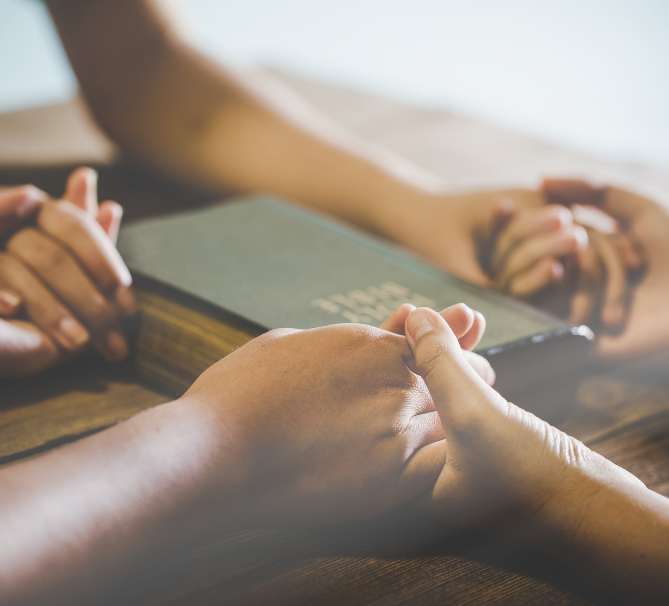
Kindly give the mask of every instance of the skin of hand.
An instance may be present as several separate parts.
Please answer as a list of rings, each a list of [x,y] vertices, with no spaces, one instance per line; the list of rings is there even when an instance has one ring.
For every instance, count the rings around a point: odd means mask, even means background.
[[[446,321],[457,338],[462,350],[462,354],[478,375],[489,385],[494,385],[496,377],[495,373],[489,362],[481,356],[472,352],[483,336],[486,326],[485,317],[479,312],[471,309],[465,304],[459,303],[440,312],[441,317]],[[417,308],[411,304],[404,304],[397,308],[393,314],[381,324],[379,328],[401,336],[405,336],[405,322],[410,313]]]
[[[304,331],[281,330],[262,335],[205,372],[182,398],[214,406],[233,435],[239,436],[240,463],[249,466],[245,475],[255,479],[245,488],[257,504],[246,510],[254,519],[273,524],[344,521],[375,516],[390,511],[428,487],[434,480],[434,468],[443,462],[438,448],[423,456],[421,448],[444,437],[430,399],[425,399],[424,384],[402,366],[408,352],[403,333],[404,320],[415,308],[404,304],[378,329],[363,325],[339,325]],[[467,347],[475,347],[486,328],[483,316],[460,303],[443,311],[440,316]],[[494,372],[486,359],[467,351],[464,357],[483,382],[494,383]],[[253,402],[267,402],[262,421],[253,410]],[[314,429],[308,432],[294,422],[296,417]],[[307,470],[329,466],[328,473]],[[341,447],[349,441],[351,445],[344,451]],[[262,381],[252,379],[262,375]]]
[[[669,343],[669,323],[663,319],[667,317],[667,297],[669,293],[669,247],[666,242],[669,231],[669,211],[666,206],[645,197],[617,187],[597,188],[583,181],[565,180],[552,180],[544,183],[544,190],[554,198],[577,204],[590,204],[599,208],[619,222],[624,230],[630,237],[635,250],[629,251],[630,245],[626,245],[626,253],[632,260],[640,258],[645,262],[645,269],[640,281],[631,292],[625,293],[630,300],[622,331],[614,335],[601,335],[597,340],[597,353],[602,360],[612,362],[623,361],[664,351]]]
[[[549,205],[544,207],[524,209],[514,214],[501,231],[496,240],[490,263],[490,270],[497,287],[516,297],[527,297],[562,279],[565,274],[564,261],[584,253],[588,245],[588,237],[584,228],[574,224],[570,210],[560,205]]]
[[[595,217],[592,208],[574,204],[571,209],[559,203],[536,208],[525,208],[513,214],[496,236],[489,265],[496,286],[512,295],[529,299],[532,303],[565,317],[578,324],[586,322],[609,329],[619,327],[624,319],[627,288],[627,271],[639,271],[642,261],[632,248],[630,239],[620,232],[616,222],[600,211]],[[572,209],[586,226],[574,220]]]
[[[127,356],[127,344],[118,324],[118,318],[134,313],[134,298],[130,290],[130,276],[114,246],[122,214],[121,206],[110,200],[98,206],[96,192],[96,173],[87,167],[73,172],[68,181],[66,193],[60,201],[50,200],[46,194],[29,185],[0,191],[0,207],[4,209],[2,219],[6,240],[0,256],[0,315],[6,319],[0,319],[0,376],[27,376],[35,374],[74,355],[91,343],[111,362]],[[31,208],[32,217],[23,211],[12,214],[11,208],[26,209]],[[16,200],[22,198],[25,202],[17,205]],[[28,217],[33,223],[26,224]]]
[[[266,525],[326,523],[367,518],[388,512],[429,489],[444,465],[444,447],[425,450],[426,445],[443,439],[443,431],[424,383],[404,363],[411,354],[405,337],[364,325],[348,324],[303,331],[286,329],[269,332],[238,349],[205,372],[181,399],[144,412],[112,428],[46,454],[0,469],[0,603],[87,603],[118,574],[213,533]],[[474,344],[482,329],[480,318],[465,306],[457,305],[442,312],[462,341]],[[414,308],[404,305],[389,318],[388,327],[397,326]]]
[[[464,358],[455,336],[440,316],[431,310],[421,308],[408,315],[406,322],[407,340],[412,353],[407,362],[409,368],[423,378],[432,396],[444,428],[445,442],[431,444],[423,450],[446,448],[445,464],[433,488],[420,502],[421,508],[449,525],[474,525],[490,529],[511,528],[514,535],[529,541],[576,566],[583,566],[605,584],[644,600],[665,599],[669,592],[669,500],[649,490],[635,477],[589,449],[580,442],[505,400],[478,376]]]

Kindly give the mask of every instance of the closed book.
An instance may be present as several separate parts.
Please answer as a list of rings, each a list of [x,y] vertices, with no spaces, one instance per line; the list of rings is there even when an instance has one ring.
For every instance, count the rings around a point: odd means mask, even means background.
[[[203,370],[247,341],[269,329],[284,327],[303,329],[346,322],[357,322],[377,326],[404,302],[440,309],[461,301],[485,314],[487,330],[476,351],[488,358],[497,374],[496,387],[502,395],[546,418],[557,419],[569,405],[588,357],[593,334],[586,326],[577,327],[498,293],[469,283],[442,270],[407,251],[334,220],[269,197],[254,197],[137,222],[122,229],[118,246],[137,282],[141,316],[136,344],[136,360],[142,374],[176,392],[184,391]]]

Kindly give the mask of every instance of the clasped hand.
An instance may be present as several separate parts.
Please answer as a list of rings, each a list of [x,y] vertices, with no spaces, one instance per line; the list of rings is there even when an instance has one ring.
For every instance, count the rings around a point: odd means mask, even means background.
[[[123,210],[115,202],[107,201],[98,206],[96,188],[96,173],[90,169],[82,168],[71,174],[62,200],[53,200],[44,192],[30,185],[0,190],[0,237],[3,243],[0,252],[0,315],[5,319],[0,319],[0,376],[27,376],[36,374],[92,346],[108,360],[117,361],[127,356],[128,346],[119,325],[119,319],[135,312],[135,302],[130,288],[131,276],[114,246]]]

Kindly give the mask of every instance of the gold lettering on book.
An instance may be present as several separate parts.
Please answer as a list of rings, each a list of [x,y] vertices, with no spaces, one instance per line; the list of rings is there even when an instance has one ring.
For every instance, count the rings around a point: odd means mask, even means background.
[[[354,289],[345,294],[335,294],[322,298],[318,298],[311,301],[311,306],[319,309],[331,315],[338,315],[349,322],[371,324],[382,321],[391,315],[396,308],[405,303],[410,303],[417,307],[434,307],[436,302],[428,297],[412,291],[408,288],[392,281],[388,281],[378,286],[370,286],[365,289]]]

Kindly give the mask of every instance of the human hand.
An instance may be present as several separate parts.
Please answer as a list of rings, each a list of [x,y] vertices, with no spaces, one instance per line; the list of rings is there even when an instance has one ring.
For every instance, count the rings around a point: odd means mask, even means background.
[[[471,351],[480,341],[485,331],[486,323],[484,316],[479,312],[471,309],[462,302],[449,307],[440,312],[441,317],[445,320],[455,335],[462,349],[462,354],[479,376],[490,385],[493,386],[496,378],[495,373],[487,359]],[[393,314],[381,324],[379,328],[405,337],[405,322],[410,313],[416,309],[414,305],[406,303],[397,308]]]
[[[61,201],[51,201],[45,193],[31,186],[11,188],[0,191],[0,207],[4,212],[0,216],[3,231],[13,230],[5,244],[5,252],[0,252],[0,313],[5,319],[0,321],[0,374],[6,376],[22,376],[35,374],[79,352],[91,342],[108,360],[117,360],[127,355],[127,344],[118,327],[118,317],[134,312],[134,299],[129,289],[130,277],[114,246],[123,210],[118,204],[108,201],[98,207],[95,189],[96,175],[91,169],[81,168],[69,177],[66,193]],[[21,227],[30,214],[34,216],[34,224]]]
[[[539,192],[523,189],[491,191],[452,195],[422,195],[412,200],[403,200],[387,209],[377,221],[376,229],[392,239],[417,252],[451,272],[474,283],[486,286],[493,286],[482,260],[488,255],[490,243],[501,225],[518,209],[539,207],[544,205],[544,198]]]
[[[431,310],[422,308],[410,313],[406,323],[407,342],[413,354],[408,367],[424,379],[440,416],[445,435],[446,463],[432,490],[422,499],[422,506],[433,515],[450,524],[480,524],[512,514],[515,520],[545,531],[554,521],[547,513],[560,512],[561,519],[568,519],[593,489],[592,482],[643,486],[636,478],[589,449],[583,444],[530,413],[510,403],[480,379],[463,357],[454,334],[440,316]],[[439,444],[433,444],[425,450],[441,448]]]
[[[578,324],[586,322],[611,329],[619,326],[623,320],[628,277],[628,272],[640,270],[642,263],[628,236],[622,232],[614,219],[594,207],[575,204],[562,206],[563,199],[539,208],[526,208],[515,213],[500,230],[494,241],[489,262],[489,271],[497,287]]]
[[[245,513],[249,523],[265,524],[332,522],[366,518],[386,513],[426,490],[435,480],[444,461],[439,450],[424,451],[424,445],[443,439],[443,431],[423,381],[410,372],[402,359],[410,354],[405,338],[367,325],[345,324],[303,331],[277,330],[258,337],[207,370],[181,399],[187,402],[196,402],[215,412],[231,445],[228,450],[230,465],[243,485],[238,489],[250,499]]]
[[[627,243],[623,244],[623,254],[628,260],[628,265],[634,266],[637,259],[643,259],[645,266],[640,281],[631,291],[627,288],[625,296],[629,303],[622,330],[617,334],[600,334],[596,342],[597,353],[602,359],[610,361],[621,361],[665,350],[669,341],[669,320],[666,302],[669,295],[669,246],[666,241],[669,230],[669,210],[659,203],[629,191],[616,187],[596,188],[582,181],[566,180],[551,180],[543,185],[547,194],[566,203],[596,206],[614,218],[629,237]]]
[[[518,297],[528,297],[565,278],[565,266],[568,262],[571,266],[588,248],[588,236],[584,228],[574,224],[572,212],[562,205],[548,205],[543,207],[523,209],[513,215],[495,238],[489,263],[489,270],[492,278],[498,288]]]

